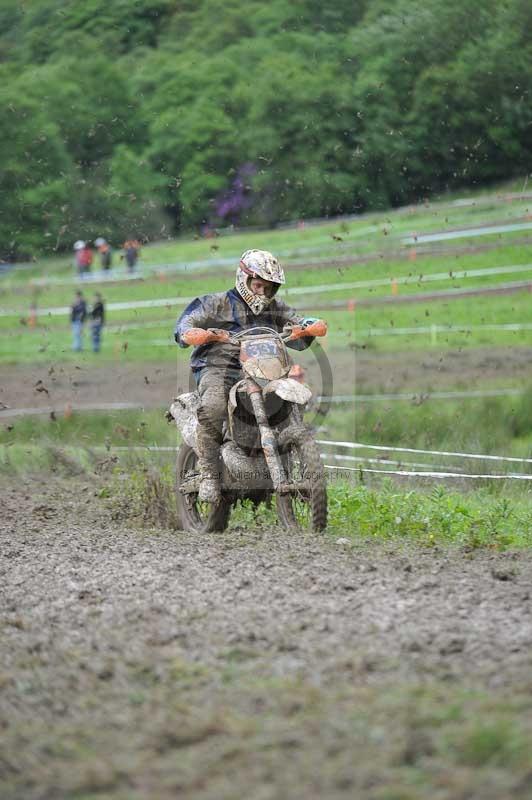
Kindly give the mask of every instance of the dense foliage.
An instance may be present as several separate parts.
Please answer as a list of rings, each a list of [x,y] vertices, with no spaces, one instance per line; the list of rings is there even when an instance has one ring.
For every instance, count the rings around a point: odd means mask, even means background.
[[[310,0],[73,0],[66,4],[59,0],[3,0],[0,9],[0,157],[3,165],[0,204],[0,248],[4,256],[69,247],[77,237],[171,236],[177,229],[233,223],[274,224],[282,220],[335,214],[415,200],[444,187],[492,181],[531,170],[532,6],[527,0],[447,0],[338,0],[333,5]]]

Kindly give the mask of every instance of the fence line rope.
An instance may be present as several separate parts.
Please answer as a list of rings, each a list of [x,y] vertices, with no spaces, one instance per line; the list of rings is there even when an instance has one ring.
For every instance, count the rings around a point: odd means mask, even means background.
[[[324,464],[325,469],[336,471],[343,471],[360,473],[365,472],[384,475],[391,474],[412,477],[457,478],[471,479],[502,480],[514,479],[528,481],[532,480],[532,475],[524,475],[515,473],[499,474],[468,474],[459,472],[427,471],[394,470],[366,468],[361,465],[357,467],[340,466]],[[87,446],[86,450],[94,452],[110,452],[115,451],[122,452],[135,451],[152,452],[156,451],[171,452],[177,452],[178,446],[155,446],[151,445],[129,446],[114,446]],[[323,457],[335,457],[331,454],[319,454]],[[7,446],[1,445],[2,450]],[[365,458],[360,461],[367,461]]]
[[[448,478],[489,479],[499,479],[504,480],[509,479],[532,480],[532,475],[525,475],[509,473],[507,474],[470,474],[447,472],[423,472],[399,470],[379,470],[370,468],[354,467],[342,467],[331,465],[324,465],[326,469],[335,470],[344,470],[352,472],[365,472],[381,474],[390,474],[408,476],[414,476],[444,478]]]
[[[509,479],[532,480],[532,475],[524,475],[512,473],[504,474],[467,474],[459,472],[426,471],[388,470],[368,468],[360,466],[356,467],[339,466],[324,464],[325,469],[342,471],[343,470],[351,472],[367,472],[379,474],[393,474],[407,476],[421,476],[441,478],[448,477],[471,479]],[[147,446],[102,446],[87,448],[96,451],[167,451],[171,451],[175,452],[178,448],[175,446]],[[319,454],[325,458],[329,457],[334,458],[334,454]],[[367,461],[367,459],[361,459],[361,461]]]
[[[390,466],[410,467],[446,469],[443,465],[423,463],[424,462],[412,462],[398,461],[379,458],[368,458],[361,456],[353,456],[326,453],[319,454],[322,459],[332,459],[336,461],[345,461],[370,464],[378,464],[385,467]],[[461,468],[453,466],[452,470],[458,474],[462,472]],[[447,469],[452,469],[448,467]]]
[[[532,271],[532,263],[469,270],[462,270],[402,276],[396,278],[392,276],[374,279],[300,287],[293,287],[280,290],[279,295],[284,296],[289,300],[293,296],[304,295],[321,294],[325,292],[342,292],[381,286],[391,288],[393,281],[398,285],[418,286],[427,283],[489,276],[494,275],[526,273]],[[146,300],[111,302],[107,303],[107,311],[147,308],[182,306],[188,304],[194,300],[196,296],[186,297],[173,296]],[[42,308],[38,312],[40,316],[61,316],[70,313],[70,306]],[[16,316],[24,312],[20,309],[12,309],[0,308],[0,316]]]
[[[532,323],[494,323],[490,324],[468,325],[441,325],[402,327],[394,328],[375,328],[357,329],[356,333],[358,337],[422,335],[427,334],[446,334],[458,333],[467,334],[473,331],[499,331],[516,332],[532,330]]]
[[[328,440],[317,440],[318,444],[341,447],[352,449],[358,448],[394,452],[401,452],[425,454],[458,457],[485,460],[490,460],[523,463],[532,463],[532,458],[524,458],[490,455],[445,451],[439,451],[420,449],[374,445],[352,442],[340,442]]]

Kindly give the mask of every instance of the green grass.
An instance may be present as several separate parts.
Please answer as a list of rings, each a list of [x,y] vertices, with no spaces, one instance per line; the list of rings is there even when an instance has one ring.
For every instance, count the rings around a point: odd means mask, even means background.
[[[505,202],[494,192],[490,201],[467,207],[453,207],[447,202],[368,215],[356,220],[334,221],[292,229],[237,233],[209,240],[186,238],[151,245],[144,250],[145,274],[143,280],[105,284],[103,291],[107,304],[123,301],[140,302],[153,299],[187,297],[224,289],[233,284],[234,266],[220,266],[159,277],[150,272],[149,264],[231,258],[235,264],[241,250],[249,246],[269,247],[275,252],[331,259],[320,268],[292,269],[287,255],[287,301],[301,308],[324,315],[331,324],[327,347],[337,349],[347,345],[392,350],[444,347],[512,346],[532,344],[532,331],[468,330],[475,325],[529,322],[529,295],[525,292],[509,296],[488,296],[452,300],[444,299],[410,305],[358,306],[355,313],[348,310],[348,302],[390,296],[392,279],[409,278],[409,284],[397,286],[399,296],[457,288],[484,287],[529,278],[532,272],[457,278],[456,272],[530,263],[530,248],[512,234],[496,235],[494,250],[451,256],[444,247],[434,255],[420,255],[412,262],[393,255],[401,247],[400,237],[407,233],[518,219],[530,213],[529,204],[521,201]],[[40,309],[69,306],[74,286],[33,287],[31,277],[73,277],[69,259],[54,259],[34,265],[36,269],[16,271],[0,277],[0,306],[12,313],[0,319],[0,363],[43,363],[79,360],[71,351],[67,315],[42,316],[35,331],[25,326],[30,302],[35,301]],[[98,361],[188,358],[188,353],[178,353],[171,344],[172,328],[183,305],[171,304],[158,308],[107,311],[109,327],[104,333],[104,348]],[[367,336],[368,328],[430,327],[429,331],[398,336]],[[366,264],[336,262],[335,257],[379,254],[379,258]],[[384,286],[349,289],[346,284],[376,279],[388,281]],[[428,284],[416,278],[447,272],[446,279]],[[457,326],[463,330],[442,333],[432,330],[431,326]],[[315,292],[298,296],[293,289],[317,287]],[[89,300],[97,285],[90,283],[84,287]],[[334,291],[324,292],[317,288],[325,284],[337,285]],[[345,308],[330,310],[325,305],[345,302]],[[90,353],[82,355],[83,364],[96,362]],[[334,241],[331,236],[341,237],[342,242]],[[481,240],[469,240],[473,246]]]
[[[408,487],[394,485],[389,478],[379,479],[358,469],[354,473],[329,472],[330,535],[349,537],[353,543],[366,538],[413,541],[422,545],[449,544],[471,547],[528,547],[532,545],[532,482],[458,481],[459,491],[419,479]],[[32,472],[50,471],[61,474],[103,472],[115,476],[103,482],[101,492],[123,514],[143,524],[176,525],[173,504],[173,456],[172,452],[124,451],[113,447],[176,446],[176,428],[167,424],[161,411],[138,412],[128,411],[102,414],[80,414],[54,420],[47,418],[15,420],[0,430],[0,473],[26,475]],[[519,399],[500,398],[456,404],[446,403],[435,418],[428,404],[416,408],[398,403],[383,416],[386,406],[359,410],[356,422],[357,441],[394,443],[431,449],[473,448],[473,452],[495,452],[524,456],[532,453],[532,421],[528,394]],[[248,527],[277,524],[274,512],[263,507],[259,514],[245,504],[238,507],[232,517],[232,525]],[[340,439],[349,434],[350,412],[336,411],[324,420],[327,429],[319,437]],[[511,465],[488,462],[465,462],[469,473],[524,471],[525,465]],[[430,456],[410,454],[403,458],[405,469],[410,461],[431,461]],[[478,416],[487,423],[483,439],[478,439]],[[513,416],[507,412],[515,404]],[[375,424],[382,423],[377,435]],[[390,453],[392,460],[402,456]],[[346,480],[346,474],[353,474],[352,480]],[[343,455],[350,451],[336,450]]]
[[[68,328],[51,330],[33,331],[29,333],[10,332],[2,334],[0,340],[0,363],[44,365],[56,364],[66,362],[85,366],[117,362],[139,364],[156,360],[166,360],[173,363],[177,360],[185,367],[190,357],[190,351],[178,347],[172,340],[175,320],[147,332],[141,328],[125,332],[104,330],[102,338],[102,351],[98,354],[93,354],[90,349],[90,331],[85,332],[85,350],[81,353],[76,353],[71,350],[71,334]]]
[[[487,488],[468,491],[452,491],[440,485],[426,491],[401,489],[390,483],[373,488],[362,485],[334,485],[329,495],[331,532],[337,532],[349,537],[355,544],[359,539],[372,538],[391,541],[404,540],[426,546],[451,544],[466,547],[488,547],[498,549],[532,546],[532,492],[514,493],[507,487],[503,497]]]
[[[166,409],[147,411],[108,411],[104,413],[73,413],[66,417],[58,413],[56,418],[52,419],[48,416],[24,417],[15,418],[0,428],[0,444],[10,447],[18,445],[91,447],[113,445],[118,446],[137,445],[141,446],[160,445],[175,445],[177,434],[176,426],[168,424],[164,416]]]
[[[520,396],[476,398],[451,400],[428,400],[421,403],[383,401],[369,404],[361,402],[353,406],[333,406],[325,417],[307,413],[307,422],[317,428],[317,438],[341,441],[356,441],[387,446],[407,446],[412,448],[505,455],[532,459],[532,386]],[[148,410],[121,410],[101,412],[72,412],[66,418],[59,408],[53,418],[47,415],[7,418],[0,429],[0,445],[10,448],[29,445],[36,446],[102,447],[113,446],[174,446],[178,440],[176,426],[166,423],[165,408]],[[393,456],[389,458],[402,458],[404,462],[420,460],[414,456]],[[477,472],[485,471],[487,465],[483,462]],[[338,454],[348,454],[346,449],[337,449]],[[467,466],[474,470],[474,463]]]
[[[490,487],[466,491],[453,491],[442,486],[431,488],[403,489],[387,481],[374,488],[352,481],[335,480],[333,476],[329,481],[328,491],[329,515],[327,533],[334,537],[343,537],[354,546],[368,539],[386,542],[404,541],[426,547],[451,545],[470,548],[485,547],[502,550],[509,548],[528,548],[532,546],[532,490],[514,490],[507,485],[504,497]],[[156,467],[152,464],[143,466],[138,464],[135,468],[116,468],[114,481],[107,485],[104,494],[121,516],[149,525],[160,524],[162,519],[174,520],[173,473],[170,465]],[[269,528],[278,524],[275,509],[261,506],[257,509],[245,502],[237,505],[231,516],[230,528],[258,529],[262,526]]]
[[[441,400],[428,400],[420,403],[382,401],[368,404],[362,402],[352,406],[333,406],[325,417],[309,412],[306,420],[315,427],[317,439],[361,442],[385,447],[402,446],[420,449],[513,456],[519,458],[532,458],[532,391],[530,387],[521,396]],[[59,408],[52,418],[47,415],[6,419],[0,430],[0,445],[8,466],[12,466],[13,453],[18,453],[18,460],[24,461],[23,455],[27,448],[45,448],[69,447],[82,449],[120,447],[175,446],[179,439],[175,426],[168,424],[164,416],[166,408],[149,410],[121,410],[102,412],[75,412],[65,417]],[[408,466],[409,462],[422,462],[436,466],[461,467],[467,472],[476,473],[531,470],[526,464],[444,458],[439,456],[393,453],[384,450],[380,455]],[[380,453],[323,446],[323,452],[377,459]],[[338,465],[355,466],[346,459]]]
[[[370,344],[379,350],[408,349],[414,347],[420,349],[439,347],[473,347],[493,345],[516,346],[530,345],[532,341],[532,330],[491,329],[481,326],[521,324],[529,325],[531,321],[530,312],[530,294],[526,289],[511,295],[493,296],[488,295],[469,298],[382,307],[360,308],[355,313],[356,324],[354,334],[355,340],[359,345]],[[346,312],[331,312],[327,315],[332,331],[332,341],[337,340],[342,331],[347,335]],[[418,328],[420,333],[393,333],[402,328]],[[459,329],[455,330],[432,331],[430,326],[441,326]],[[371,334],[372,327],[380,331],[388,327],[390,334]]]
[[[485,295],[473,298],[449,299],[402,305],[348,308],[345,292],[346,310],[325,309],[320,312],[330,324],[325,347],[332,349],[371,347],[378,350],[393,350],[446,348],[490,346],[531,346],[532,330],[492,330],[476,326],[517,324],[530,324],[530,292],[524,290],[514,294],[502,296]],[[155,359],[188,360],[189,352],[175,347],[172,338],[177,312],[152,308],[151,313],[140,313],[132,319],[130,310],[123,330],[111,315],[112,328],[103,331],[103,350],[96,358],[89,352],[81,356],[72,353],[70,331],[63,319],[30,330],[26,325],[4,327],[0,340],[0,363],[46,363],[68,361],[91,363],[126,359],[130,362],[141,362]],[[393,333],[399,328],[418,328],[420,333]],[[451,326],[459,330],[434,331],[431,326]],[[371,334],[371,328],[391,330],[389,334]],[[305,304],[309,311],[313,311],[313,299],[308,297]],[[330,293],[323,302],[330,302],[341,293]],[[89,348],[89,333],[87,329],[85,346]]]
[[[362,253],[388,246],[393,237],[436,230],[452,229],[469,225],[473,226],[495,222],[509,222],[520,219],[530,213],[530,202],[518,200],[507,201],[500,198],[506,191],[501,189],[473,191],[466,189],[460,196],[484,198],[489,192],[493,198],[491,202],[480,202],[471,206],[449,206],[455,195],[444,196],[433,202],[385,212],[375,212],[348,220],[324,220],[319,224],[295,228],[278,229],[265,231],[244,231],[209,239],[197,239],[192,236],[185,236],[172,240],[154,243],[142,250],[142,262],[147,265],[180,261],[210,259],[214,256],[237,258],[243,250],[252,247],[266,247],[275,252],[295,252],[303,248],[317,248],[329,254],[339,250],[336,244],[349,245],[353,242]],[[22,270],[0,278],[0,282],[25,283],[30,275],[37,277],[44,275],[71,275],[73,271],[71,256],[38,260],[31,270]],[[332,234],[341,236],[343,241],[339,244],[331,240]],[[115,265],[120,263],[115,253]]]
[[[426,547],[451,545],[469,548],[485,547],[501,550],[512,548],[528,548],[532,546],[532,486],[513,486],[509,481],[503,488],[489,484],[484,487],[455,491],[443,485],[413,488],[399,487],[387,479],[371,487],[355,479],[347,481],[329,474],[328,489],[329,515],[327,533],[334,537],[343,537],[353,546],[369,539],[382,542],[407,542]],[[112,479],[107,481],[102,493],[120,517],[150,526],[177,527],[173,494],[174,476],[171,462],[163,464],[162,459],[144,458],[137,453],[115,467]],[[230,527],[251,530],[278,525],[274,507],[259,506],[258,510],[247,502],[238,503],[231,516]]]
[[[520,458],[532,458],[532,390],[530,386],[521,396],[511,397],[459,398],[452,400],[429,399],[421,403],[404,401],[382,401],[371,403],[358,402],[355,407],[335,406],[323,420],[314,420],[321,426],[318,438],[327,440],[353,441],[386,446],[400,446],[421,449],[514,456]],[[441,459],[402,454],[389,453],[389,458],[415,461],[433,461],[441,464]],[[467,463],[467,471],[485,472],[488,465],[482,462],[477,466],[473,463]],[[514,465],[510,469],[522,471],[526,466]],[[347,449],[336,449],[339,454],[347,454]],[[456,460],[446,459],[450,467]],[[491,472],[496,468],[491,464]]]
[[[492,268],[520,264],[530,264],[530,247],[522,244],[511,245],[505,238],[496,249],[474,254],[448,255],[445,251],[437,255],[420,255],[414,262],[385,255],[375,261],[360,264],[343,261],[340,265],[331,254],[329,262],[319,266],[293,270],[287,265],[287,281],[285,299],[291,303],[299,296],[290,294],[291,289],[337,283],[341,297],[342,284],[366,280],[412,278],[408,285],[399,287],[399,294],[450,288],[458,283],[451,273],[459,271]],[[223,290],[233,283],[236,260],[234,265],[195,272],[166,275],[164,281],[148,273],[142,280],[125,282],[99,283],[90,281],[80,284],[89,299],[95,289],[102,290],[108,303],[126,301],[135,302],[164,298],[192,297],[198,294]],[[5,310],[12,309],[14,315],[26,312],[30,301],[35,301],[40,308],[69,306],[75,285],[60,286],[32,287],[29,282],[22,286],[3,286],[0,280],[0,305]],[[498,283],[526,279],[529,273],[518,273],[459,279],[459,285],[463,287]],[[357,297],[386,295],[390,293],[390,286],[348,290]],[[426,284],[417,281],[418,276],[425,275],[450,272],[447,280]],[[118,320],[125,312],[113,311],[113,317]]]

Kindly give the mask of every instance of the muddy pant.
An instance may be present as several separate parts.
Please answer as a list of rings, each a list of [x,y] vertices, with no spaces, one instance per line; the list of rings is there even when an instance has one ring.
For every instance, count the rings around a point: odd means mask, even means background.
[[[219,451],[222,440],[222,427],[227,414],[228,397],[231,387],[243,376],[238,371],[212,367],[203,370],[198,385],[198,390],[201,400],[201,404],[197,412],[198,425],[197,430],[197,440],[198,464],[202,477],[211,477],[218,478],[220,474],[219,457]]]

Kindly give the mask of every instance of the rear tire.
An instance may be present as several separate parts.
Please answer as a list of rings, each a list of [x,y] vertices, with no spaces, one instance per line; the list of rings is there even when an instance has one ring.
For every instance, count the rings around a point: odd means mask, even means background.
[[[183,530],[191,532],[202,533],[221,532],[226,529],[229,521],[231,505],[224,496],[219,504],[215,504],[199,501],[197,493],[189,493],[183,494],[180,490],[180,486],[185,479],[199,473],[196,452],[188,445],[184,443],[180,447],[177,455],[176,468],[176,504],[181,526]]]
[[[277,509],[279,520],[286,529],[299,531],[312,530],[317,532],[324,530],[327,524],[327,494],[325,473],[321,459],[319,449],[310,432],[301,427],[287,429],[280,434],[279,441],[280,452],[289,482],[297,483],[299,479],[307,483],[308,491],[295,495],[276,494]]]

